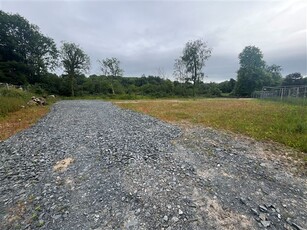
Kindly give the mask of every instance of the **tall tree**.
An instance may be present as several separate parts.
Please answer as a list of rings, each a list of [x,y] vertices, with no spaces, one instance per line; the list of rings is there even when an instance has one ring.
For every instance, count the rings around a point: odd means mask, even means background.
[[[73,43],[69,43],[65,42],[62,44],[61,51],[61,55],[62,61],[61,61],[65,71],[69,77],[70,83],[71,96],[75,96],[74,89],[74,83],[77,75],[88,71],[90,67],[90,59],[88,55],[77,45]]]
[[[239,96],[249,97],[256,90],[261,90],[263,86],[271,86],[280,84],[279,80],[280,76],[281,67],[276,65],[267,66],[263,59],[263,55],[261,50],[257,47],[253,46],[246,46],[243,50],[239,55],[240,68],[237,73],[237,82],[234,90],[236,95]]]
[[[243,50],[239,55],[239,60],[240,66],[241,68],[252,69],[260,69],[265,67],[265,61],[263,60],[263,56],[262,52],[258,47],[252,46],[248,46],[243,49]]]
[[[48,70],[53,69],[57,64],[58,52],[54,41],[50,38],[44,35],[39,31],[39,27],[29,23],[29,21],[17,14],[8,14],[0,10],[0,68],[2,71],[4,77],[8,80],[14,82],[18,82],[19,80],[13,77],[22,78],[27,82],[34,83],[40,80],[41,76],[46,74]]]
[[[186,69],[186,73],[190,76],[190,79],[193,83],[193,96],[195,96],[195,90],[196,86],[204,76],[204,74],[202,71],[203,67],[205,66],[205,62],[208,60],[211,55],[212,49],[207,46],[206,42],[203,41],[199,39],[200,40],[191,41],[186,43],[185,47],[183,50],[183,56],[180,58],[184,64]]]
[[[101,66],[101,70],[105,76],[110,77],[111,79],[111,84],[112,92],[113,96],[115,94],[114,85],[114,78],[123,75],[123,71],[120,67],[120,62],[117,58],[113,57],[109,58],[106,58],[102,60],[98,60]]]

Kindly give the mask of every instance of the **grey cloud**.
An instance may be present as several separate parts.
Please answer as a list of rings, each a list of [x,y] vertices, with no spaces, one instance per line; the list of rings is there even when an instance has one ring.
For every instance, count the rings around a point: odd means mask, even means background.
[[[19,13],[33,23],[38,25],[44,33],[53,38],[59,46],[62,40],[77,43],[88,53],[92,61],[91,73],[99,74],[99,66],[96,59],[114,56],[121,60],[126,76],[139,76],[143,74],[157,74],[157,69],[162,68],[169,78],[172,74],[174,59],[179,57],[186,42],[190,40],[203,38],[213,50],[212,56],[207,63],[204,71],[209,77],[205,81],[222,81],[231,77],[235,78],[238,67],[238,55],[246,45],[256,45],[263,51],[266,61],[282,65],[285,73],[298,71],[306,74],[306,13],[306,4],[301,1],[288,2],[272,1],[137,1],[6,1],[0,1],[1,9],[7,12]]]

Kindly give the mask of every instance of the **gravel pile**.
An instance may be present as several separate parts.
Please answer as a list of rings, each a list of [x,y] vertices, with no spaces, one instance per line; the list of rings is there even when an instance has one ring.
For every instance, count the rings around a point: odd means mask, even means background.
[[[118,108],[110,103],[97,101],[61,101],[55,105],[50,113],[33,127],[0,143],[0,229],[93,229],[97,230],[112,229],[258,229],[266,228],[275,229],[303,229],[306,225],[306,178],[293,176],[285,171],[280,163],[255,156],[261,148],[256,144],[209,129],[191,128],[181,131],[178,127],[167,124],[151,117]]]

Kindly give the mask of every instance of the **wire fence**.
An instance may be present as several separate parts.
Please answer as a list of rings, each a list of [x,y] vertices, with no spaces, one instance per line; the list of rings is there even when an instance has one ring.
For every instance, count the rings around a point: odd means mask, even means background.
[[[268,86],[263,87],[261,91],[255,91],[252,96],[254,98],[267,99],[271,100],[275,100],[293,103],[298,104],[307,105],[307,85],[300,85],[298,86],[291,86],[271,87],[266,87]]]

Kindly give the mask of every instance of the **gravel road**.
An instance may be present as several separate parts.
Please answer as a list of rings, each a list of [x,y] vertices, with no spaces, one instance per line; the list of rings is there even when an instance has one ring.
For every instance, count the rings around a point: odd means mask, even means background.
[[[114,229],[273,229],[307,229],[307,190],[306,175],[294,175],[295,168],[289,167],[280,157],[270,154],[267,145],[247,138],[207,128],[171,125],[141,114],[119,108],[108,102],[94,101],[61,101],[54,105],[51,112],[34,126],[0,143],[0,229],[91,229],[95,230]]]

